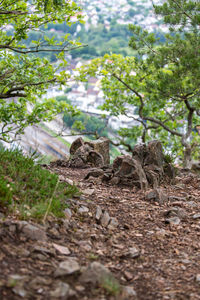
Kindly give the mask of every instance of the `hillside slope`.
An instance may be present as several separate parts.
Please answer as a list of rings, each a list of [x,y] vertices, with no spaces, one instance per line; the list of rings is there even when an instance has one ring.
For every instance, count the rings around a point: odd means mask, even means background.
[[[200,177],[194,174],[181,171],[177,177],[174,185],[165,184],[161,187],[163,192],[169,196],[169,200],[163,205],[145,200],[145,192],[134,188],[112,186],[100,183],[94,179],[90,181],[84,180],[85,175],[89,169],[70,169],[55,163],[49,168],[54,172],[58,173],[63,181],[73,180],[83,192],[80,197],[66,200],[70,203],[70,210],[66,210],[66,219],[60,222],[50,217],[44,227],[40,226],[36,234],[35,229],[37,225],[30,226],[28,230],[23,230],[23,224],[11,217],[5,218],[1,213],[0,246],[0,294],[2,300],[17,299],[105,299],[139,299],[143,300],[168,299],[200,299],[199,289],[200,279],[199,265],[200,261],[199,251],[200,247],[199,239],[200,229],[199,221],[200,217]],[[109,271],[103,267],[107,267],[112,273],[108,276],[114,276],[123,288],[109,277],[106,281],[99,281],[97,273],[102,272],[104,278]],[[115,218],[113,222],[108,225],[109,217]],[[98,221],[101,210],[105,216]]]

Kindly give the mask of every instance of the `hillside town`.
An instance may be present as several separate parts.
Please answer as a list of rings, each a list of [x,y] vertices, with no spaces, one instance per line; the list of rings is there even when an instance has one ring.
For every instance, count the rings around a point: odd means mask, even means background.
[[[134,0],[119,0],[105,1],[107,0],[98,1],[80,0],[80,3],[85,11],[86,11],[85,15],[86,27],[88,29],[90,25],[96,26],[103,18],[105,27],[109,30],[110,23],[113,19],[117,18],[117,24],[127,24],[125,25],[132,24],[139,25],[146,29],[153,32],[154,30],[158,29],[165,32],[167,29],[165,25],[161,23],[160,19],[154,14],[153,9],[153,5],[161,3],[161,0],[142,0],[138,1]]]

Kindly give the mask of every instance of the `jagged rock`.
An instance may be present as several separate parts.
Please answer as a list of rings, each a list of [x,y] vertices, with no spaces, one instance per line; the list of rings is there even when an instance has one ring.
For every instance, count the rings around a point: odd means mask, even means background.
[[[146,177],[146,176],[139,161],[136,160],[127,155],[123,155],[125,156],[120,156],[115,159],[113,163],[113,167],[114,177],[119,178],[119,183],[125,184],[128,185],[135,185],[142,189],[144,189],[148,187],[148,183]]]
[[[102,167],[90,170],[84,179],[87,179],[92,176],[93,177],[99,177],[102,182],[109,182],[114,185],[119,185],[117,184],[132,186],[136,186],[141,189],[146,189],[150,186],[156,189],[167,175],[170,179],[174,179],[174,168],[170,164],[166,164],[164,160],[164,156],[162,150],[162,146],[161,142],[155,140],[145,144],[139,144],[134,147],[132,157],[128,155],[123,155],[116,158],[111,166],[102,166],[102,162],[99,163],[97,158],[91,163]],[[99,145],[104,145],[99,142],[101,139],[93,142],[87,142],[83,145],[76,151],[75,155],[79,154],[78,158],[80,159],[82,148],[87,146],[100,152],[104,160],[104,164],[106,160],[105,155],[105,151],[103,146],[99,151]],[[81,158],[86,164],[89,163],[89,158],[85,159]],[[105,139],[101,141],[107,143]],[[160,198],[158,202],[163,202]],[[81,144],[80,140],[78,144]]]
[[[104,165],[109,165],[110,161],[109,148],[109,140],[107,138],[103,137],[102,137],[100,139],[92,141],[86,142],[93,150],[102,155],[104,163]]]
[[[70,154],[73,155],[74,155],[79,148],[84,145],[84,142],[82,138],[80,137],[76,139],[71,145],[70,150]]]
[[[106,138],[101,138],[97,140],[88,142],[86,142],[81,138],[77,138],[72,144],[70,148],[70,155],[71,155],[68,166],[73,167],[85,167],[89,166],[98,167],[108,164],[109,164],[110,160],[109,151],[109,140]]]
[[[78,263],[75,258],[73,258],[69,257],[68,259],[60,263],[58,267],[55,272],[55,277],[63,276],[66,275],[70,275],[74,273],[79,271],[80,269],[80,267]]]
[[[147,192],[146,191],[145,198],[147,200],[157,202],[162,205],[163,204],[167,202],[168,201],[168,197],[163,191],[161,188],[156,188],[158,189],[153,189]]]

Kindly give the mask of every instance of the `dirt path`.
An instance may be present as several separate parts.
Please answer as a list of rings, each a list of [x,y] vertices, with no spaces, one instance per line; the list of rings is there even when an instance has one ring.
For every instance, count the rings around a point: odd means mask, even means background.
[[[24,230],[23,234],[14,219],[1,220],[0,235],[0,300],[16,299],[136,299],[141,300],[168,299],[200,299],[200,179],[196,176],[186,175],[179,178],[176,185],[162,187],[163,190],[171,199],[162,206],[145,200],[144,192],[128,187],[119,187],[102,184],[98,182],[83,180],[88,170],[71,169],[54,166],[53,170],[61,175],[63,179],[67,178],[75,181],[84,193],[78,198],[67,200],[71,205],[70,210],[73,214],[68,222],[69,212],[66,212],[66,222],[58,223],[50,219],[47,225],[39,229],[46,234],[47,238],[37,238],[33,240]],[[128,286],[132,288],[127,295],[115,294],[113,286],[110,290],[107,286],[95,286],[90,282],[85,283],[81,278],[80,274],[84,274],[87,267],[95,260],[109,269],[118,280],[122,286]],[[59,264],[70,257],[74,258],[78,265],[77,270],[67,275],[60,275]],[[98,220],[98,215],[101,211],[105,218]],[[172,220],[171,224],[166,219]],[[66,247],[61,249],[60,245]]]

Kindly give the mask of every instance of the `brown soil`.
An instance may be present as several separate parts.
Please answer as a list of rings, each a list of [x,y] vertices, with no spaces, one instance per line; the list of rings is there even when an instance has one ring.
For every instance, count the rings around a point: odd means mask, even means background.
[[[194,214],[200,213],[200,179],[197,175],[183,174],[178,179],[177,184],[162,186],[163,190],[170,196],[176,196],[176,198],[161,206],[156,203],[152,203],[145,200],[143,191],[127,187],[120,187],[108,185],[93,181],[83,180],[88,169],[71,169],[64,167],[54,166],[53,171],[75,181],[82,191],[87,188],[94,189],[94,194],[90,196],[83,196],[72,199],[71,204],[72,215],[68,226],[49,219],[47,228],[48,242],[31,241],[13,231],[8,226],[7,234],[0,232],[0,300],[27,299],[59,299],[50,297],[50,291],[55,290],[59,279],[54,277],[54,272],[60,261],[62,261],[67,257],[52,250],[52,242],[69,248],[72,256],[76,256],[82,268],[95,260],[100,262],[110,270],[123,286],[133,286],[139,300],[170,299],[200,299],[200,272],[200,218],[194,219]],[[61,279],[69,284],[76,293],[73,299],[120,299],[120,296],[110,296],[105,289],[83,286],[78,281],[78,276],[72,276]],[[110,230],[96,223],[95,217],[97,205],[106,210],[111,217],[116,217],[119,223],[118,229]],[[167,224],[164,213],[171,207],[177,207],[185,209],[186,215],[178,225]],[[13,291],[13,286],[7,282],[11,274],[26,275],[23,288],[28,292],[24,297]],[[137,247],[140,251],[140,256],[131,259],[126,254],[130,247]],[[80,205],[87,206],[90,211],[82,216],[78,211]],[[50,250],[40,251],[38,247],[43,247]],[[133,296],[125,299],[136,299]]]

